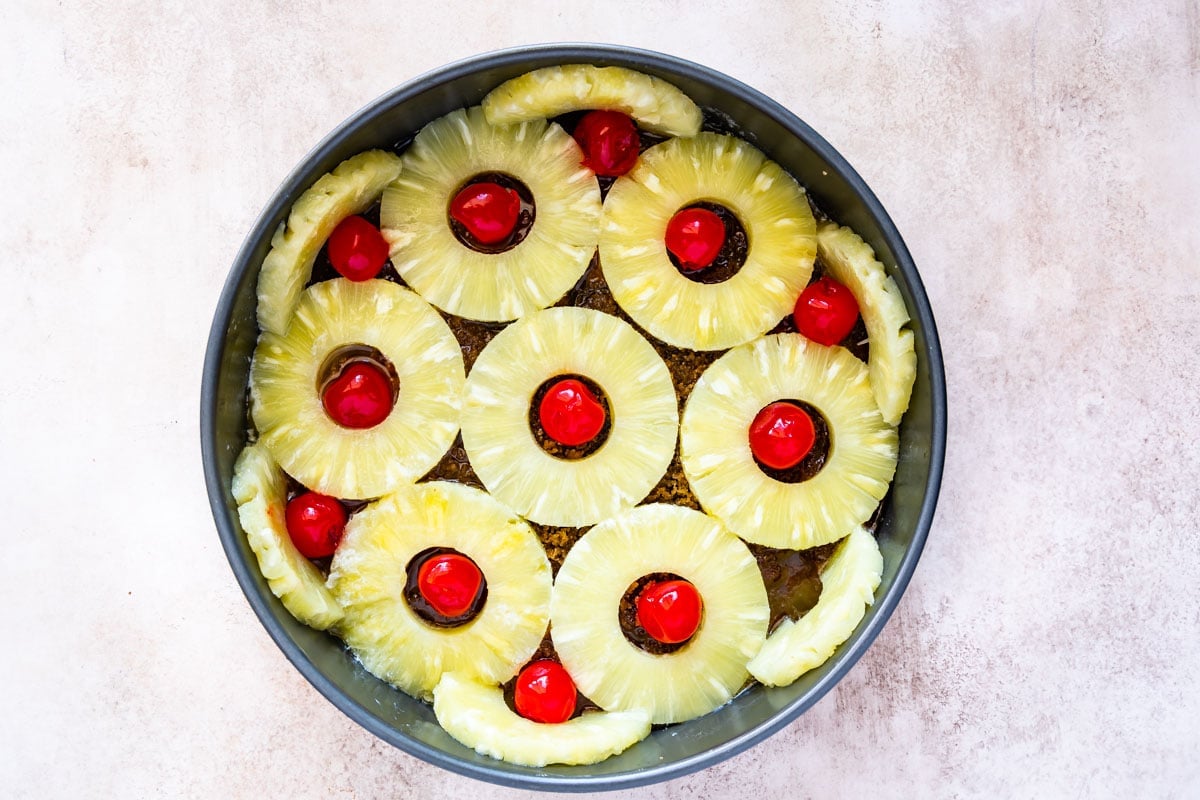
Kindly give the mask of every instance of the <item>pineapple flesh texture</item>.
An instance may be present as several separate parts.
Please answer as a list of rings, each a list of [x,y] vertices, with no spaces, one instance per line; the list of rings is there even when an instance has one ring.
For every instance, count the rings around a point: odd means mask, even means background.
[[[322,177],[299,197],[292,207],[286,222],[281,224],[272,239],[271,248],[263,262],[257,286],[259,327],[266,332],[281,334],[285,332],[300,295],[310,278],[315,259],[334,228],[346,217],[361,213],[373,204],[387,185],[401,173],[401,159],[393,153],[373,149],[353,156]]]
[[[257,559],[260,571],[274,594],[297,620],[319,630],[326,630],[342,618],[342,609],[325,585],[325,580],[317,568],[296,549],[287,530],[285,515],[287,487],[284,476],[265,446],[261,442],[246,446],[235,464],[231,490],[238,505],[238,515],[249,544]]]
[[[817,231],[818,251],[830,277],[848,287],[857,300],[870,343],[868,369],[872,389],[883,417],[888,424],[897,425],[908,407],[915,378],[916,362],[913,333],[907,327],[910,317],[895,280],[886,274],[884,266],[875,258],[875,252],[850,228],[824,222]]]
[[[663,475],[673,457],[678,429],[677,401],[668,368],[649,343],[628,324],[602,312],[565,306],[538,312],[506,328],[481,352],[468,378],[462,418],[462,441],[476,473],[492,495],[535,523],[558,526],[585,526],[640,503]],[[607,394],[612,414],[610,435],[598,451],[578,460],[559,459],[542,450],[533,435],[528,419],[534,393],[547,379],[564,374],[581,374],[596,382]]]
[[[816,250],[815,223],[804,189],[784,170],[746,142],[730,136],[704,133],[688,139],[673,139],[645,150],[632,170],[614,183],[605,201],[599,247],[602,269],[615,300],[638,325],[670,345],[700,350],[718,350],[744,343],[770,330],[791,311],[811,275]],[[745,227],[749,249],[741,269],[729,280],[715,284],[698,283],[682,275],[669,259],[665,243],[666,226],[677,211],[702,200],[725,205]]]
[[[621,111],[631,117],[642,127],[649,131],[670,136],[693,136],[701,131],[702,113],[696,104],[675,86],[661,79],[622,67],[598,67],[586,64],[575,64],[538,69],[503,83],[484,98],[482,106],[489,122],[499,125],[554,117],[574,111],[600,109]]]
[[[896,466],[898,451],[897,430],[884,421],[875,403],[865,366],[844,348],[819,346],[799,334],[776,334],[733,349],[712,364],[699,379],[685,406],[681,428],[681,459],[686,478],[703,507],[745,540],[776,548],[805,549],[837,541],[868,519],[887,491]],[[797,483],[782,483],[762,472],[750,451],[748,430],[758,412],[772,401],[797,399],[818,408],[828,423],[831,441],[828,457],[822,469],[811,479]]]
[[[576,142],[560,126],[540,120],[509,126],[492,126],[478,107],[453,112],[422,128],[403,158],[403,174],[382,193],[381,224],[396,269],[405,282],[438,308],[456,315],[480,321],[508,321],[553,304],[576,284],[593,256],[598,239],[601,199],[596,175],[581,165],[583,156]],[[535,207],[533,226],[524,240],[500,254],[475,251],[459,241],[450,227],[447,209],[455,194],[477,175],[499,172],[522,181],[532,193]]]
[[[773,631],[760,651],[749,663],[749,671],[758,680],[768,686],[788,685],[805,673],[823,664],[833,653],[835,649],[849,638],[863,618],[867,607],[873,604],[875,591],[881,580],[883,561],[878,546],[870,533],[860,527],[855,529],[838,547],[821,572],[822,592],[817,605],[797,621],[785,620]]]
[[[648,735],[651,726],[650,715],[642,710],[589,712],[562,723],[544,724],[525,719],[511,710],[505,702],[502,688],[448,672],[434,689],[434,710],[439,722],[452,737],[481,754],[511,763],[534,767],[556,764],[579,765],[596,763],[621,752]]]
[[[551,587],[551,569],[542,546],[528,524],[480,490],[450,482],[433,482],[404,488],[372,504],[351,519],[331,565],[328,585],[345,611],[338,632],[368,671],[417,698],[428,700],[444,672],[457,671],[493,684],[507,680],[533,655],[547,628]],[[478,616],[460,627],[439,628],[422,621],[404,598],[408,563],[423,550],[435,547],[451,548],[472,559],[486,578],[487,598]]]
[[[769,616],[768,597],[756,561],[745,544],[709,516],[687,508],[652,503],[597,525],[574,545],[557,574],[551,607],[551,633],[557,652],[582,693],[606,709],[647,709],[655,724],[680,722],[706,714],[727,702],[748,678],[747,662],[758,652],[765,638]],[[675,573],[693,583],[703,599],[704,613],[700,628],[688,645],[670,654],[654,655],[641,650],[625,637],[618,622],[619,600],[635,580],[655,572]]]
[[[436,464],[451,445],[457,433],[465,371],[461,351],[451,331],[436,311],[410,290],[383,280],[359,282],[336,279],[312,285],[302,296],[285,335],[263,333],[253,356],[250,379],[253,420],[266,446],[287,472],[314,491],[342,498],[373,498],[416,480]],[[388,418],[371,429],[341,428],[325,413],[318,387],[322,365],[337,349],[354,344],[376,347],[392,364],[398,376],[399,390],[394,408]]]

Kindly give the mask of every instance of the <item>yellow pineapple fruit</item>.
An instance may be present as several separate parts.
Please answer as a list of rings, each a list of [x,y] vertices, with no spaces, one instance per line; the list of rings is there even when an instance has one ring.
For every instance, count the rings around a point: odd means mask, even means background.
[[[688,139],[670,139],[643,152],[634,168],[615,182],[605,201],[599,247],[602,270],[616,301],[636,323],[658,339],[676,346],[700,350],[718,350],[744,343],[768,331],[792,311],[811,274],[816,249],[815,223],[803,189],[789,174],[746,142],[731,136],[703,133]],[[738,272],[724,282],[708,284],[689,280],[671,263],[665,243],[666,227],[676,212],[703,200],[727,207],[744,227],[748,240],[746,259]]]
[[[287,530],[285,515],[287,492],[285,477],[264,445],[260,442],[246,446],[236,461],[232,483],[232,493],[238,504],[238,515],[249,544],[257,559],[260,571],[271,589],[290,613],[300,621],[322,631],[334,625],[342,618],[342,609],[326,587],[324,578],[318,569],[296,549]]]
[[[681,459],[684,473],[701,505],[743,539],[776,548],[805,549],[837,541],[868,519],[887,491],[897,463],[898,443],[896,430],[882,419],[870,387],[866,367],[844,348],[819,346],[799,334],[778,334],[735,348],[714,362],[701,376],[687,402],[681,424]],[[793,484],[780,481],[761,471],[750,450],[748,431],[759,410],[778,400],[799,400],[819,410],[829,426],[831,443],[828,456],[821,470],[811,479]]]
[[[254,353],[250,374],[252,417],[265,445],[288,473],[314,491],[342,498],[373,498],[418,479],[438,462],[457,435],[459,410],[465,377],[461,351],[451,331],[436,311],[412,292],[396,284],[378,279],[357,283],[340,278],[315,284],[304,292],[285,334],[263,333]],[[326,414],[319,388],[323,366],[331,356],[350,346],[375,348],[395,369],[399,390],[390,416],[374,427],[359,429],[341,427]]]
[[[457,671],[494,684],[505,681],[532,656],[544,636],[549,616],[551,569],[542,546],[528,524],[480,490],[449,482],[432,482],[405,487],[377,501],[352,517],[332,562],[328,584],[345,613],[338,632],[368,671],[414,696],[427,700],[445,672]],[[415,557],[431,548],[450,548],[472,559],[486,580],[486,599],[477,617],[458,627],[435,627],[416,613],[404,597],[408,567]]]
[[[883,568],[882,556],[872,535],[860,527],[855,529],[837,548],[821,572],[822,590],[818,603],[798,620],[785,620],[773,631],[760,651],[748,664],[749,671],[758,680],[769,687],[790,684],[803,674],[823,664],[833,653],[836,648],[850,637],[874,600],[874,593],[880,582]]]
[[[508,321],[557,302],[579,280],[595,252],[601,207],[599,186],[593,172],[581,166],[582,153],[573,138],[558,126],[539,120],[508,126],[489,125],[480,108],[475,107],[446,115],[423,128],[403,157],[403,174],[382,193],[381,231],[390,244],[392,261],[401,277],[432,304],[452,314],[481,321]],[[477,176],[498,173],[520,180],[530,190],[535,208],[532,227],[521,242],[502,252],[480,252],[459,241],[449,223],[448,208],[456,193]]]
[[[572,64],[538,69],[509,80],[492,90],[483,100],[482,106],[489,122],[498,125],[555,117],[572,111],[602,109],[622,111],[649,131],[670,136],[692,136],[700,132],[703,117],[697,105],[679,89],[664,80],[622,67],[599,67],[587,64]]]
[[[363,212],[375,202],[385,187],[401,173],[401,160],[394,153],[372,150],[351,157],[320,178],[295,201],[285,224],[281,224],[272,239],[271,248],[264,260],[259,276],[257,289],[258,301],[257,311],[259,326],[265,332],[284,334],[302,290],[309,280],[315,259],[334,228],[345,218]]]

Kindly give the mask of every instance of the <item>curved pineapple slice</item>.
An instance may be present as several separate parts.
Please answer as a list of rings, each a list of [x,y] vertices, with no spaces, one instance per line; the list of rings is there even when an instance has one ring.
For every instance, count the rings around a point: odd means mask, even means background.
[[[420,477],[448,450],[458,430],[458,416],[465,376],[461,351],[450,329],[434,309],[409,290],[381,279],[357,283],[338,278],[314,285],[304,292],[285,335],[263,333],[254,354],[250,374],[252,416],[264,443],[286,471],[311,489],[340,498],[373,498]],[[331,354],[348,345],[367,345],[380,351],[395,367],[400,391],[389,417],[371,429],[342,428],[326,415],[318,389],[321,368]]]
[[[342,609],[326,587],[324,578],[316,567],[296,549],[286,528],[285,515],[286,499],[286,484],[282,473],[263,444],[258,443],[246,446],[235,463],[232,485],[233,495],[238,504],[238,515],[249,544],[257,559],[260,570],[271,590],[296,619],[318,630],[324,630],[337,623],[342,617]]]
[[[602,270],[615,299],[638,325],[668,344],[700,350],[718,350],[741,344],[770,330],[791,311],[810,276],[816,250],[815,223],[803,189],[792,177],[746,142],[730,136],[704,133],[692,138],[670,140],[644,151],[632,171],[615,181],[605,201],[599,247]],[[664,239],[667,225],[677,211],[699,201],[715,202],[730,209],[746,229],[748,249],[743,267],[727,281],[713,284],[696,283],[680,273],[669,259]]]
[[[459,742],[481,754],[512,763],[535,767],[551,764],[593,764],[620,753],[649,734],[651,724],[649,714],[641,710],[589,712],[559,724],[542,724],[523,718],[508,707],[501,688],[461,676],[457,673],[446,673],[433,691],[435,713],[441,726]]]
[[[749,671],[758,680],[768,686],[788,685],[804,673],[821,665],[831,656],[836,648],[850,637],[874,600],[874,593],[880,582],[883,568],[882,556],[872,535],[859,526],[842,542],[821,571],[822,591],[818,604],[797,621],[785,620],[773,631],[760,651],[748,664]]]
[[[869,518],[887,491],[896,466],[898,448],[897,431],[882,420],[870,388],[866,367],[844,348],[819,346],[799,334],[777,334],[734,349],[713,363],[700,378],[685,407],[681,429],[681,461],[686,476],[701,505],[743,539],[776,548],[805,549],[836,541]],[[819,409],[830,428],[830,451],[823,467],[811,480],[786,484],[766,475],[757,465],[750,450],[748,430],[757,413],[772,401],[798,399]]]
[[[818,227],[818,251],[830,277],[848,287],[857,300],[870,343],[868,369],[872,389],[883,417],[889,424],[897,425],[908,406],[915,378],[916,362],[913,333],[906,326],[910,318],[902,296],[893,278],[887,275],[883,266],[875,257],[874,251],[850,228],[827,222]]]
[[[508,321],[556,302],[579,280],[593,255],[598,237],[601,201],[598,183],[592,172],[581,166],[582,154],[576,142],[558,126],[540,120],[512,126],[490,126],[479,107],[455,111],[425,126],[403,157],[404,172],[384,191],[381,212],[382,232],[390,244],[393,263],[404,280],[431,303],[452,314],[483,321]],[[488,173],[504,173],[522,181],[532,193],[535,205],[533,225],[525,239],[507,251],[492,254],[473,250],[459,241],[449,225],[447,209],[453,197],[473,177]]]
[[[271,240],[271,248],[263,262],[257,285],[258,304],[257,313],[259,326],[263,331],[284,334],[299,297],[310,277],[315,258],[337,224],[347,217],[364,212],[401,172],[401,160],[394,153],[373,149],[351,157],[320,178],[295,201],[285,224],[281,224]]]
[[[587,64],[573,64],[538,69],[509,80],[490,92],[483,100],[482,106],[489,122],[498,125],[552,117],[574,111],[596,109],[618,110],[628,115],[649,131],[672,136],[692,136],[700,132],[703,117],[697,105],[675,86],[661,79],[622,67],[598,67]]]
[[[756,560],[744,544],[708,515],[678,506],[652,503],[600,523],[580,539],[569,552],[557,575],[551,606],[551,633],[557,652],[582,693],[606,709],[648,709],[655,724],[680,722],[705,714],[728,701],[747,679],[746,665],[763,644],[769,617],[768,599]],[[671,653],[655,656],[635,646],[624,636],[618,621],[619,602],[626,591],[639,577],[658,572],[674,573],[690,581],[701,594],[705,608],[700,629],[685,647]]]
[[[650,344],[625,322],[601,312],[572,307],[542,310],[512,325],[496,336],[479,355],[468,378],[462,418],[462,439],[472,465],[484,485],[497,498],[527,518],[546,525],[579,526],[591,524],[637,504],[652,490],[673,458],[678,426],[677,401],[668,369]],[[596,383],[606,392],[612,413],[609,437],[595,453],[577,460],[558,459],[541,449],[529,427],[529,413],[534,393],[547,379],[566,374],[584,375]]]
[[[460,671],[489,682],[503,682],[531,657],[544,635],[549,616],[551,572],[544,550],[530,527],[482,491],[456,483],[432,482],[403,488],[360,511],[350,521],[332,563],[328,583],[345,614],[338,631],[368,671],[416,697],[427,699],[445,672]],[[422,621],[403,597],[409,563],[416,555],[431,547],[452,548],[472,559],[486,578],[487,597],[481,611],[471,622],[452,628],[439,628]]]

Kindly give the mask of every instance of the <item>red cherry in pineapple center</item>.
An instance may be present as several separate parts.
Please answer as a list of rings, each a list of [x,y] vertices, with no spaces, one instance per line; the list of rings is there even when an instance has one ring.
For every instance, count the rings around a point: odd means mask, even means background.
[[[364,429],[374,427],[387,418],[393,407],[394,401],[391,380],[382,369],[368,362],[352,362],[333,380],[323,389],[322,402],[328,416],[340,426],[353,429]]]
[[[794,312],[794,319],[798,331],[811,340],[823,345],[832,346],[844,340],[854,327],[859,313],[858,304],[852,292],[845,286],[827,277],[822,277],[805,288],[798,299]]]
[[[812,419],[806,411],[794,403],[779,401],[768,405],[758,412],[749,429],[749,440],[750,448],[755,459],[770,468],[780,470],[789,469],[800,463],[812,450],[815,440],[815,429]]]
[[[572,133],[584,153],[583,164],[598,175],[612,177],[623,175],[635,165],[639,154],[640,140],[636,125],[630,117],[620,112],[607,110],[595,110],[583,115]]]
[[[518,192],[514,189],[504,187],[494,182],[486,181],[469,184],[458,192],[451,202],[450,213],[452,218],[466,228],[470,235],[480,243],[488,245],[499,243],[511,235],[515,229],[520,216],[521,202]]]
[[[579,446],[592,441],[602,430],[606,417],[605,409],[597,397],[587,386],[577,379],[569,378],[554,383],[541,400],[538,411],[540,424],[548,437],[565,446]]]
[[[310,559],[323,558],[333,555],[342,537],[347,520],[345,509],[336,498],[309,491],[288,500],[285,510],[286,528],[293,543],[303,556]]]
[[[368,220],[360,216],[350,216],[341,221],[330,235],[327,245],[327,254],[335,270],[344,277],[352,281],[365,281],[376,277],[389,256],[389,247],[379,230]]]
[[[431,557],[422,563],[418,571],[417,587],[422,597],[441,615],[450,618],[460,617],[469,611],[479,592],[483,581],[482,573],[471,559],[459,553],[443,553]]]
[[[703,600],[694,585],[685,580],[668,580],[649,583],[638,595],[636,602],[637,623],[654,639],[665,644],[675,644],[687,641],[694,635],[700,626],[703,610]]]
[[[524,718],[541,723],[561,723],[569,719],[576,709],[577,691],[574,682],[566,670],[557,662],[545,659],[531,663],[520,672],[514,686],[514,704],[518,713]]]
[[[696,271],[711,265],[721,251],[726,239],[726,229],[724,221],[714,212],[704,208],[693,207],[680,210],[671,219],[666,227],[665,242],[668,251],[677,259],[680,269],[686,272]]]

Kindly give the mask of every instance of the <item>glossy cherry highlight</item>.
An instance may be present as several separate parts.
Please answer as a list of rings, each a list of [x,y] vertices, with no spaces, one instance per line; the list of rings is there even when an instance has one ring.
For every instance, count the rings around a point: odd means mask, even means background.
[[[749,445],[755,459],[769,468],[780,470],[790,469],[800,463],[811,451],[815,442],[815,429],[812,419],[806,411],[794,403],[779,401],[768,405],[758,412],[749,429]]]
[[[451,202],[450,209],[451,217],[466,228],[469,234],[480,243],[487,245],[497,244],[510,236],[516,228],[521,210],[521,200],[517,191],[489,181],[470,183],[458,192]]]
[[[574,713],[577,701],[577,692],[574,682],[566,670],[557,662],[547,659],[543,659],[529,664],[519,673],[514,686],[514,703],[517,713],[527,719],[541,723],[559,723],[567,721]]]
[[[828,277],[822,277],[805,288],[798,299],[794,312],[794,318],[798,331],[814,342],[829,346],[835,345],[844,340],[854,327],[859,313],[858,304],[852,292],[846,287]]]
[[[596,110],[587,113],[581,118],[573,132],[573,136],[579,144],[584,154],[583,164],[598,175],[612,177],[623,175],[635,165],[639,154],[640,140],[636,125],[630,117],[620,112],[608,110]]]
[[[346,511],[339,501],[332,497],[310,491],[298,495],[288,501],[285,510],[286,527],[292,542],[303,556],[310,559],[323,558],[333,555],[343,535],[347,519]]]
[[[388,258],[389,246],[377,227],[361,216],[350,216],[341,221],[330,235],[327,245],[327,252],[334,269],[344,277],[352,281],[365,281],[376,277]]]
[[[479,592],[483,582],[483,576],[477,565],[470,558],[458,553],[443,553],[429,558],[419,567],[417,583],[420,594],[438,613],[447,618],[460,617],[469,611]]]
[[[323,405],[329,417],[340,426],[353,429],[364,429],[374,427],[387,418],[392,409],[394,401],[391,381],[381,368],[367,362],[353,362],[325,387],[322,396]]]
[[[725,244],[726,228],[723,220],[714,212],[703,208],[693,207],[680,210],[671,219],[666,227],[665,242],[668,251],[677,259],[680,269],[688,272],[700,270],[712,264]]]
[[[565,446],[580,446],[593,440],[603,428],[606,416],[604,407],[594,393],[578,379],[568,378],[556,382],[543,397],[538,410],[539,420],[547,436]]]
[[[636,601],[637,622],[651,637],[664,644],[675,644],[687,641],[695,634],[700,625],[703,612],[703,600],[694,585],[685,580],[668,580],[649,583],[639,594]]]

